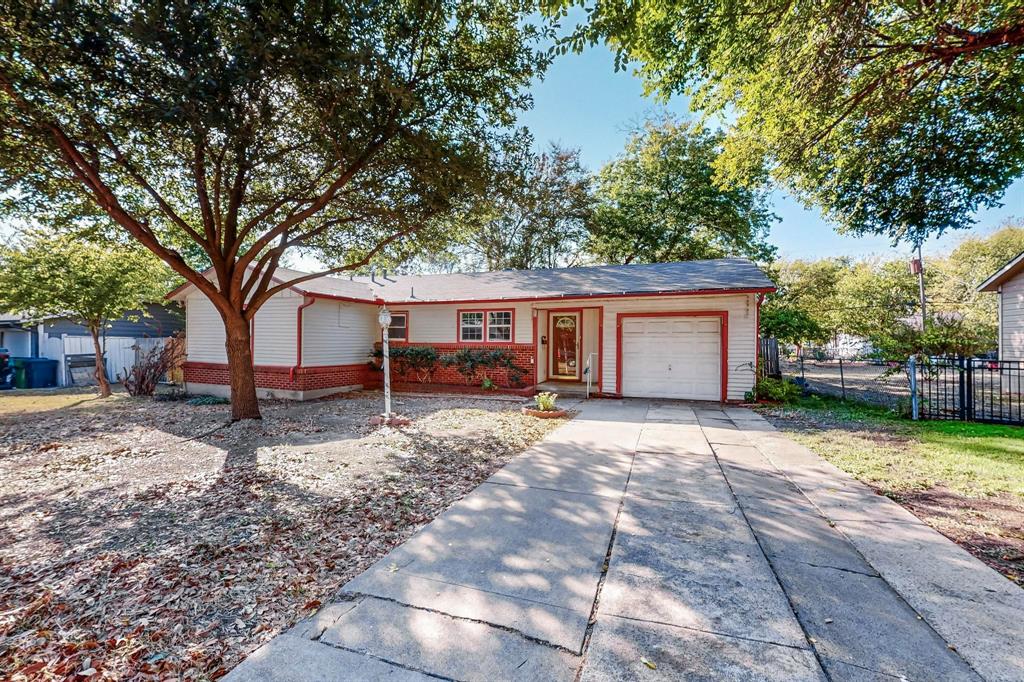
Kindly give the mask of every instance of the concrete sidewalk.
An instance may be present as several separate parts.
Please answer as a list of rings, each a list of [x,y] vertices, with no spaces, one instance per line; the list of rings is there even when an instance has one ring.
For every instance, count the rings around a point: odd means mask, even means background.
[[[1019,679],[1024,660],[1020,590],[937,534],[893,503],[875,495],[779,434],[755,413],[737,408],[628,400],[584,402],[580,415],[526,452],[343,588],[337,601],[259,649],[228,675],[227,680],[640,680],[977,679]],[[922,565],[914,551],[950,559],[949,566]],[[988,615],[969,614],[968,597],[992,608]]]

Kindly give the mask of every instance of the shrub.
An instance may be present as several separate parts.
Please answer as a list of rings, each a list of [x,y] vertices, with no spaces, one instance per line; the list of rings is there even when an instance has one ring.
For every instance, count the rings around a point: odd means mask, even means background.
[[[801,394],[801,388],[791,381],[772,378],[763,378],[757,381],[755,389],[757,399],[762,400],[767,400],[785,403],[792,403],[797,401]]]
[[[537,409],[544,411],[552,411],[557,409],[556,402],[558,396],[556,393],[548,392],[541,392],[535,396],[535,402],[537,406]]]
[[[455,368],[458,373],[463,376],[467,384],[475,383],[479,379],[482,384],[484,380],[494,383],[493,378],[488,375],[488,370],[504,369],[511,385],[518,386],[526,372],[515,364],[514,356],[507,351],[500,349],[462,349],[441,357],[441,362],[444,366]]]
[[[124,377],[118,374],[117,378],[124,386],[127,392],[133,396],[152,396],[159,382],[170,372],[181,365],[184,360],[185,353],[183,339],[179,336],[168,339],[163,345],[153,347],[143,355],[141,359],[132,367],[128,371]]]
[[[410,371],[414,373],[421,383],[428,383],[439,363],[440,356],[435,348],[430,346],[389,346],[389,358],[395,375],[403,375]],[[371,355],[375,360],[374,365],[375,369],[382,370],[383,348],[376,348]]]

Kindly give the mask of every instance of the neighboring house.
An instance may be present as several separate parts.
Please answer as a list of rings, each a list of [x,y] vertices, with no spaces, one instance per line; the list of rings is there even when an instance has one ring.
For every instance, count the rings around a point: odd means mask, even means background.
[[[606,395],[740,401],[754,385],[760,300],[775,287],[756,265],[743,258],[676,263],[414,276],[381,275],[352,278],[322,277],[294,285],[271,298],[254,316],[252,344],[259,395],[304,399],[380,384],[381,376],[368,362],[371,351],[382,340],[377,318],[381,306],[387,305],[393,320],[389,335],[393,343],[435,347],[441,354],[469,348],[502,349],[512,354],[526,375],[523,382],[527,387],[549,382],[582,383],[589,374],[596,392]],[[168,298],[185,304],[187,351],[185,378],[189,391],[227,395],[229,382],[223,322],[211,302],[190,283],[168,294]],[[439,368],[431,382],[464,386],[465,380],[450,368]],[[289,282],[305,273],[278,268],[278,282]]]
[[[19,315],[0,315],[0,347],[8,348],[12,357],[44,357],[59,361],[57,376],[59,385],[64,386],[73,383],[67,361],[70,356],[88,355],[90,359],[95,356],[91,336],[86,328],[65,317],[56,317],[31,322]],[[114,382],[119,373],[123,375],[135,362],[135,346],[151,344],[184,330],[184,321],[179,310],[166,305],[152,304],[146,307],[146,312],[134,311],[117,320],[110,322],[105,330],[104,344],[108,378]],[[82,377],[91,377],[91,368],[84,359]]]
[[[1024,361],[1024,253],[1021,253],[978,287],[979,292],[997,292],[999,304],[999,360],[1008,361]]]

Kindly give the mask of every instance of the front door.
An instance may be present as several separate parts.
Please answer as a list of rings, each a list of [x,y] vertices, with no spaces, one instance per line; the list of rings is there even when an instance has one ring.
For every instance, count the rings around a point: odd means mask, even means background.
[[[572,313],[552,313],[550,317],[551,360],[550,379],[580,379],[578,356],[579,352],[579,313]]]

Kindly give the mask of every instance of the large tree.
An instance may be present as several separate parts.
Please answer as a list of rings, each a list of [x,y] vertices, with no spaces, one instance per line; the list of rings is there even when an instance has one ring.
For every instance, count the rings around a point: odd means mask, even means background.
[[[58,316],[65,317],[87,328],[92,339],[95,355],[95,373],[101,397],[109,397],[111,389],[105,372],[103,338],[108,323],[125,315],[143,315],[147,304],[160,299],[173,279],[169,269],[148,251],[138,246],[96,245],[66,236],[32,231],[17,246],[0,249],[0,310],[24,315],[32,321]]]
[[[521,91],[548,61],[534,46],[543,33],[526,19],[532,5],[524,0],[319,0],[251,3],[240,0],[93,2],[0,2],[0,176],[7,212],[84,229],[110,224],[143,244],[212,301],[224,322],[234,418],[258,418],[249,333],[250,321],[264,302],[287,286],[272,279],[281,257],[292,248],[311,253],[329,266],[319,275],[360,267],[379,256],[399,260],[428,237],[406,239],[476,186],[482,164],[529,98]]]
[[[805,200],[820,206],[844,230],[881,234],[918,244],[928,235],[972,224],[974,210],[997,204],[1008,185],[1024,171],[1024,8],[1018,0],[982,0],[978,2],[894,2],[874,0],[793,3],[786,0],[697,1],[683,0],[557,0],[553,14],[573,5],[588,5],[588,23],[571,35],[568,44],[580,50],[588,41],[605,40],[618,52],[617,65],[634,59],[649,88],[665,95],[687,93],[695,109],[722,116],[733,123],[718,170],[735,181],[757,171],[766,158],[776,178]]]
[[[592,178],[582,165],[578,150],[570,150],[551,144],[545,152],[538,154],[529,150],[529,139],[522,139],[520,144],[494,160],[495,172],[490,190],[476,198],[453,219],[452,228],[459,236],[453,252],[464,266],[489,270],[551,268],[579,265],[593,211]]]
[[[765,241],[773,220],[764,191],[740,186],[722,186],[715,181],[713,165],[719,152],[722,139],[719,134],[703,131],[689,124],[668,119],[663,121],[647,123],[632,135],[624,152],[600,170],[597,184],[597,207],[591,230],[589,249],[598,259],[611,263],[655,262],[745,256],[758,260],[770,260],[775,250]]]

